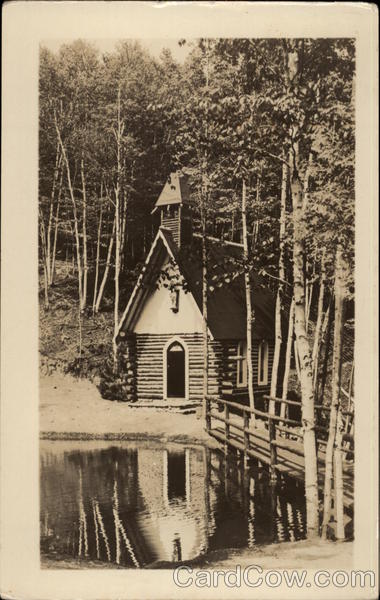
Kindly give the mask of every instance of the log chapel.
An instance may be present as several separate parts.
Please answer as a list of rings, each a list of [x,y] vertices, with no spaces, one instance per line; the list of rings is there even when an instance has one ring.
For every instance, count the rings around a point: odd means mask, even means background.
[[[125,365],[128,400],[171,406],[201,405],[203,392],[202,281],[201,236],[193,232],[193,209],[187,176],[178,172],[172,174],[166,183],[152,211],[159,220],[159,227],[137,282],[122,317],[117,338]],[[238,397],[241,402],[248,401],[246,341],[246,314],[244,277],[235,270],[244,255],[242,244],[207,238],[208,258],[208,394],[223,397]],[[254,315],[252,334],[254,389],[255,397],[269,393],[274,344],[274,301],[272,293],[256,282],[254,277],[252,296]]]

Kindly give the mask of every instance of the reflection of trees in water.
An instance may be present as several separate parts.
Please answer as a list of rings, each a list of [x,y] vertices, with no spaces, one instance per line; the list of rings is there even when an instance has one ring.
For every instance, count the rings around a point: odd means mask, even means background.
[[[107,535],[105,529],[102,516],[100,511],[99,504],[96,500],[93,499],[92,502],[94,521],[95,530],[96,546],[96,555],[97,559],[100,559],[100,544],[99,537],[98,533],[99,529],[105,545],[107,560],[111,562],[111,557],[110,548]]]
[[[135,567],[140,567],[140,563],[137,559],[132,547],[131,543],[127,535],[126,531],[119,514],[119,508],[118,485],[116,477],[118,470],[118,464],[116,461],[115,466],[114,491],[113,496],[113,512],[115,528],[116,552],[116,557],[115,559],[117,564],[120,564],[121,551],[120,542],[120,533],[128,551],[132,561]]]
[[[78,470],[79,474],[79,489],[78,496],[79,518],[79,535],[78,556],[82,556],[83,551],[84,549],[84,556],[88,557],[88,548],[87,525],[87,520],[86,513],[84,508],[83,495],[83,482],[82,469],[80,466]]]
[[[210,459],[208,492],[211,496],[211,490],[215,489],[216,503],[212,511],[216,520],[215,527],[215,533],[209,541],[210,549],[217,549],[225,547],[229,540],[231,545],[253,547],[258,544],[291,540],[298,540],[304,537],[305,510],[304,503],[304,492],[302,487],[289,480],[274,486],[270,484],[267,470],[256,465],[244,470],[244,464],[233,452],[226,457],[220,451],[212,451]]]
[[[41,550],[55,557],[74,556],[86,560],[99,560],[136,568],[160,560],[175,562],[191,559],[210,550],[228,547],[249,547],[274,541],[297,540],[304,537],[305,512],[302,488],[288,483],[270,486],[266,470],[258,468],[244,469],[236,458],[210,449],[165,449],[149,448],[129,449],[113,447],[102,450],[83,452],[67,452],[54,457],[47,454],[41,458]]]
[[[138,464],[137,451],[117,448],[91,452],[70,452],[55,456],[45,455],[41,461],[41,550],[58,558],[62,555],[113,562],[119,565],[138,567],[164,557],[156,554],[154,545],[139,525],[139,515],[145,519],[152,510],[157,490],[161,506],[156,505],[156,516],[160,524],[158,534],[165,539],[167,529],[170,536],[170,560],[181,560],[183,538],[189,533],[183,525],[183,520],[194,531],[205,526],[200,521],[197,500],[197,488],[204,489],[198,484],[202,473],[192,473],[191,468],[198,470],[197,461],[191,461],[190,449],[182,455],[171,453],[167,456],[167,469],[165,486],[162,481],[162,467],[157,474],[150,459],[146,464]],[[139,477],[143,471],[150,484],[149,494],[145,496],[140,492]],[[194,486],[194,498],[191,492],[191,482],[194,477],[199,481]],[[155,454],[162,457],[162,451],[154,450]],[[198,548],[200,552],[204,550],[204,544]],[[166,501],[163,493],[166,488]],[[157,480],[158,473],[161,479]]]
[[[68,452],[60,456],[41,461],[41,469],[44,473],[41,493],[41,550],[51,554],[96,559],[109,562],[113,561],[118,562],[120,555],[120,537],[128,553],[128,562],[135,566],[138,560],[131,550],[130,535],[127,531],[125,522],[126,514],[119,515],[119,505],[133,512],[137,509],[138,502],[137,459],[137,451],[116,448],[91,452]]]

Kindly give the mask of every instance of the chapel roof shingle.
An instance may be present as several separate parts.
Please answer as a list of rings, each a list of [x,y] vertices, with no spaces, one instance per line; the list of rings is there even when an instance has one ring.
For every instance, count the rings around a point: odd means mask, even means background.
[[[190,191],[188,183],[188,179],[186,175],[181,173],[176,172],[171,174],[166,182],[160,195],[155,204],[155,208],[162,206],[177,204],[185,204],[190,203]]]
[[[246,339],[246,305],[243,266],[243,251],[241,247],[216,240],[207,240],[208,252],[209,288],[208,295],[208,325],[214,339]],[[160,228],[175,258],[193,296],[202,312],[202,280],[201,239],[194,237],[193,242],[190,246],[179,251],[168,230]],[[252,334],[254,339],[274,339],[274,315],[275,301],[272,293],[266,288],[258,275],[254,275],[252,289],[252,304],[255,318],[252,327]]]

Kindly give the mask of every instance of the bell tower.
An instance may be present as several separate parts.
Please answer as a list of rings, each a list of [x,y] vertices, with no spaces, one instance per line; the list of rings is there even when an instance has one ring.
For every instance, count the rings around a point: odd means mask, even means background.
[[[190,193],[187,176],[179,172],[174,172],[169,176],[151,214],[159,212],[160,218],[160,226],[171,232],[172,237],[178,248],[182,247],[191,242],[192,228],[192,220],[190,200]]]

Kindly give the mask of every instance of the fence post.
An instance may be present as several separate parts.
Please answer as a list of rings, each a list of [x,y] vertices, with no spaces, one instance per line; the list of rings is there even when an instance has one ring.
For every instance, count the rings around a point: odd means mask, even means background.
[[[288,414],[287,408],[287,404],[284,400],[286,399],[282,398],[280,408],[280,414],[281,418],[287,418]]]
[[[276,426],[275,421],[270,416],[268,419],[269,445],[270,445],[270,479],[271,483],[275,483],[277,478],[276,474],[277,452],[277,446],[273,443],[276,439]]]
[[[211,428],[211,415],[210,413],[211,409],[209,396],[208,398],[206,395],[205,399],[206,413],[206,431],[209,432]]]
[[[280,399],[280,417],[286,419],[288,416],[288,405],[284,399]],[[280,436],[284,437],[286,439],[290,438],[289,437],[289,433],[287,432],[280,432]],[[282,426],[286,425],[287,424],[283,422],[285,421],[281,421],[278,423]]]
[[[243,411],[243,415],[244,437],[244,469],[248,468],[249,455],[248,454],[250,439],[249,433],[245,430],[249,428],[249,421],[250,423],[249,415],[247,411]]]
[[[226,455],[228,452],[228,446],[230,435],[229,415],[229,407],[226,403],[225,406],[224,414],[225,422],[225,446],[224,450]]]

